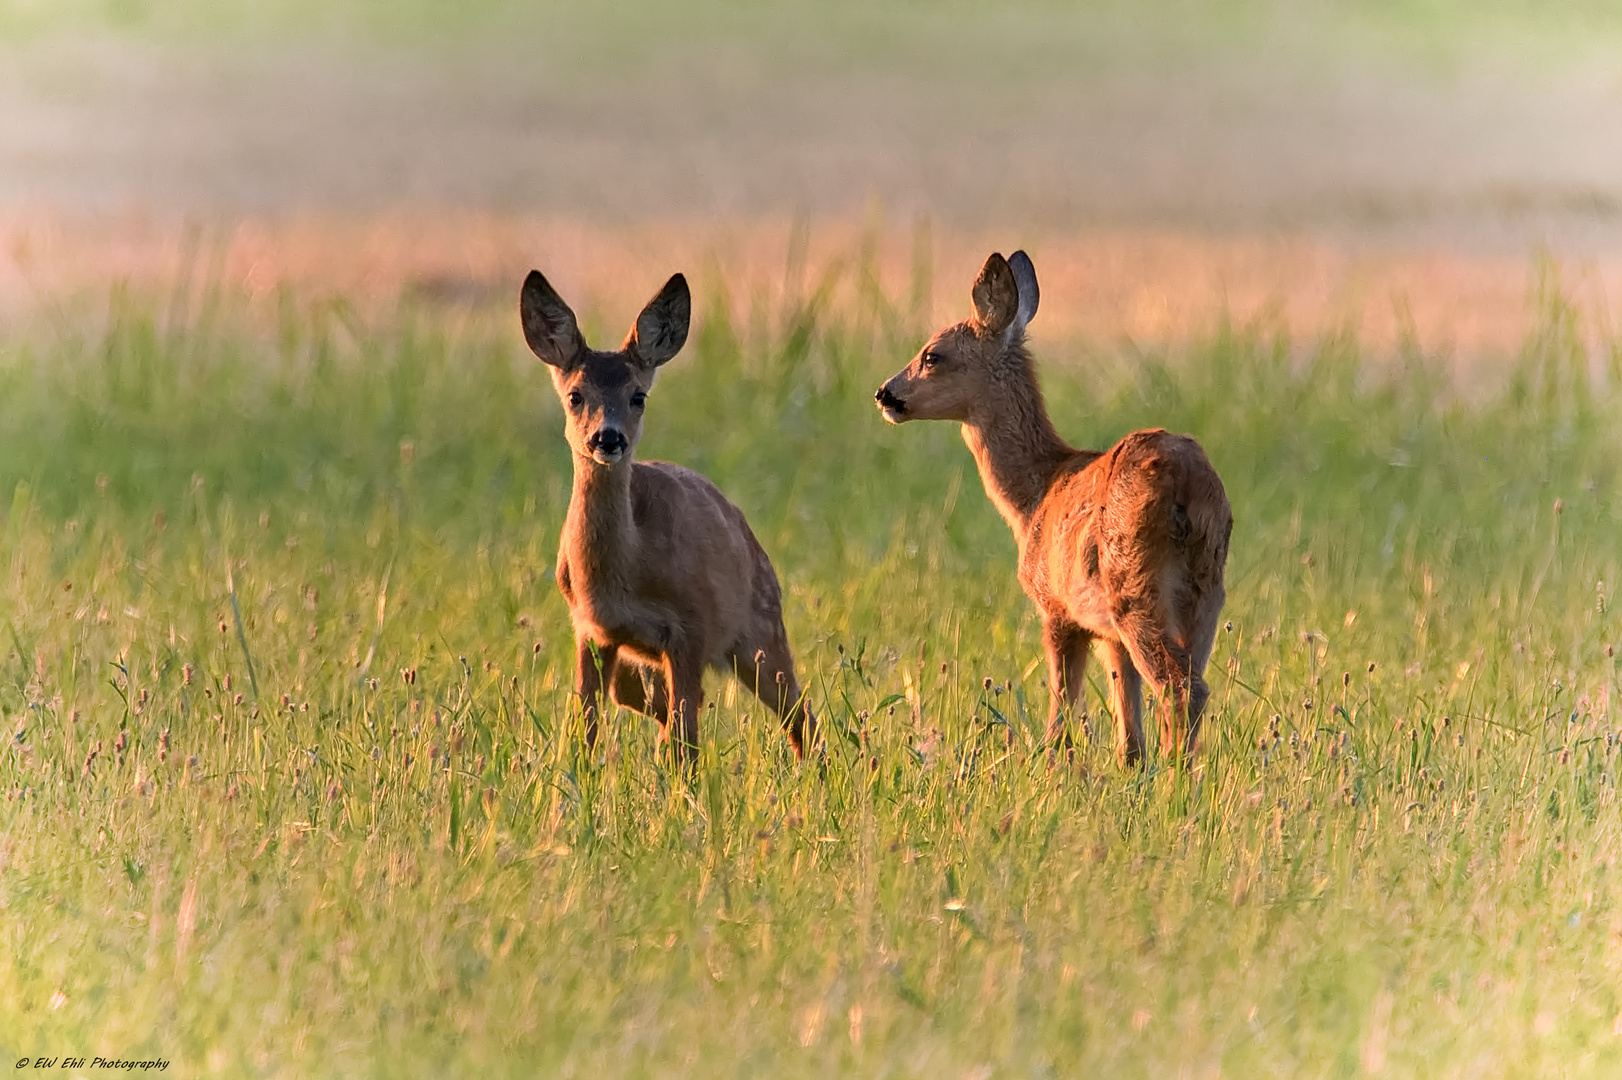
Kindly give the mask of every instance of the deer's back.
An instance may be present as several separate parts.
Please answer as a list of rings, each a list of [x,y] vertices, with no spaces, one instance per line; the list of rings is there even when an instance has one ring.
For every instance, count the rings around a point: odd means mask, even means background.
[[[1049,614],[1061,615],[1094,632],[1112,637],[1114,620],[1133,606],[1164,598],[1171,607],[1185,607],[1182,601],[1221,589],[1232,514],[1220,479],[1196,440],[1159,429],[1132,432],[1106,452],[1080,451],[1059,473],[1032,519],[1022,545],[1021,580],[1034,600]]]

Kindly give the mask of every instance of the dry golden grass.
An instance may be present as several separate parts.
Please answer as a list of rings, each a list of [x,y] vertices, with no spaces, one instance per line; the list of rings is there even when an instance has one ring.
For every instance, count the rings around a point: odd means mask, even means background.
[[[680,268],[695,279],[700,312],[724,299],[740,314],[758,301],[776,302],[787,287],[810,292],[836,269],[833,303],[846,302],[861,286],[858,265],[868,250],[883,295],[927,299],[918,315],[929,321],[959,310],[966,283],[988,250],[1024,247],[1034,255],[1043,280],[1043,305],[1036,331],[1044,336],[1177,347],[1209,334],[1225,316],[1238,324],[1264,323],[1308,340],[1340,332],[1354,333],[1376,356],[1409,342],[1468,367],[1515,353],[1537,322],[1536,277],[1552,269],[1595,337],[1608,340],[1622,284],[1622,255],[1538,262],[1519,254],[1418,247],[1405,250],[1303,235],[1213,235],[1164,229],[955,231],[832,220],[807,225],[777,220],[606,225],[581,219],[536,219],[458,212],[394,213],[365,218],[246,219],[232,225],[191,227],[135,216],[95,222],[40,215],[0,217],[0,313],[13,322],[71,295],[99,295],[115,284],[158,296],[188,276],[264,299],[286,285],[302,296],[335,295],[360,304],[391,303],[405,292],[459,305],[508,304],[527,268],[540,266],[586,307],[618,321],[666,274]],[[797,271],[790,268],[796,243],[803,245]]]

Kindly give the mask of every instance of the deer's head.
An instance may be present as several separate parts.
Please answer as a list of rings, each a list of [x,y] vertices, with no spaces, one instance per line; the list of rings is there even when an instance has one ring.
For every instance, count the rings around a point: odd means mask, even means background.
[[[969,420],[976,403],[995,390],[998,371],[1023,338],[1026,326],[1036,312],[1040,297],[1033,265],[1022,250],[1006,260],[997,252],[988,257],[972,288],[973,315],[936,333],[907,365],[876,392],[875,399],[886,420],[897,424],[916,419]]]
[[[692,299],[684,276],[676,273],[638,315],[619,351],[602,351],[588,349],[572,311],[539,271],[531,271],[522,288],[520,310],[525,340],[536,356],[550,366],[554,384],[565,411],[567,440],[577,457],[610,466],[630,460],[641,433],[644,407],[658,367],[674,357],[687,340]]]

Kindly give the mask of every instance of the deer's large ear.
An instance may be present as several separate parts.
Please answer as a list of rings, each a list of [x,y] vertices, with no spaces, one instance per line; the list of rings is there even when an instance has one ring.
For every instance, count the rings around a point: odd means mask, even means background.
[[[1023,250],[1019,250],[1009,257],[1008,264],[1016,284],[1018,298],[1016,315],[1012,325],[1018,331],[1022,332],[1036,313],[1039,305],[1040,294],[1037,279],[1032,262]]]
[[[563,371],[574,365],[584,345],[573,312],[539,271],[531,270],[522,287],[520,306],[521,322],[526,342],[536,356],[544,362]]]
[[[657,295],[652,299],[638,316],[623,346],[633,362],[645,368],[658,367],[673,358],[683,346],[688,336],[691,311],[690,291],[683,274],[674,274]]]
[[[973,287],[972,295],[975,312],[973,320],[976,330],[984,336],[999,336],[1010,327],[1018,313],[1020,298],[1017,283],[1007,261],[998,253],[993,253],[986,261]]]

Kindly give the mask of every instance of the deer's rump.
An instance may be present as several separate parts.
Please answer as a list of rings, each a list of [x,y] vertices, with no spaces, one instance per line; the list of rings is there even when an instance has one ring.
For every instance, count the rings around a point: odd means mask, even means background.
[[[1178,611],[1220,592],[1232,519],[1220,480],[1196,440],[1157,429],[1132,432],[1103,454],[1092,454],[1072,475],[1056,484],[1044,512],[1036,516],[1029,540],[1040,550],[1027,552],[1027,588],[1039,605],[1096,634],[1113,637],[1113,624],[1136,609],[1151,606]]]

